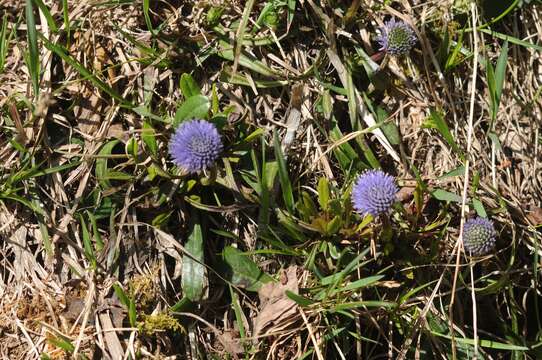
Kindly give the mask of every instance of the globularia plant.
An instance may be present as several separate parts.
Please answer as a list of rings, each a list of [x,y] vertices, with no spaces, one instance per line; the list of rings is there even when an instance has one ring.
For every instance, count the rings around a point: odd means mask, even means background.
[[[393,18],[390,20],[385,22],[384,27],[381,28],[379,36],[377,37],[377,41],[380,45],[380,50],[393,55],[402,55],[407,54],[416,43],[417,39],[415,33],[411,27],[402,21],[397,21]]]
[[[223,144],[219,133],[215,125],[205,120],[194,119],[184,122],[177,128],[170,142],[169,151],[175,164],[190,173],[195,173],[204,170],[213,166],[223,150]]]
[[[354,209],[359,213],[363,215],[369,214],[375,216],[388,212],[395,201],[398,188],[393,177],[380,170],[370,170],[361,174],[357,179],[352,190],[352,201]]]
[[[485,218],[478,217],[467,220],[463,229],[463,244],[466,253],[473,256],[481,256],[491,251],[495,247],[496,239],[496,232],[492,222]]]

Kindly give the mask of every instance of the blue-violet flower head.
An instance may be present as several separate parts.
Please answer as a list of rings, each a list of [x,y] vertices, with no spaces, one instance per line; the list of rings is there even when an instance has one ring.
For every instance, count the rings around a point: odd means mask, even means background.
[[[374,216],[388,212],[393,204],[396,200],[396,195],[399,190],[393,177],[380,170],[370,170],[361,174],[356,181],[352,190],[352,201],[354,209],[362,215],[370,214]]]
[[[175,164],[190,173],[195,173],[206,169],[212,166],[219,157],[223,149],[223,144],[219,133],[215,125],[207,121],[195,119],[183,122],[176,130],[170,142],[169,151]]]
[[[416,43],[417,42],[417,38],[412,28],[404,22],[395,20],[395,17],[390,20],[385,22],[384,27],[381,28],[379,36],[377,37],[377,41],[381,46],[379,50],[382,50],[393,55],[402,55],[407,54]]]
[[[480,256],[485,254],[492,250],[495,246],[496,240],[496,232],[492,222],[485,218],[478,217],[467,220],[463,229],[463,243],[465,251],[469,254],[475,256]]]

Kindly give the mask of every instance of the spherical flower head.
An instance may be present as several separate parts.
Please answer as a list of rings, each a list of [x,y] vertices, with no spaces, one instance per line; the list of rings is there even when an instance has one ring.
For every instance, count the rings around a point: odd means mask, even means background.
[[[169,151],[175,164],[190,173],[195,173],[206,169],[212,166],[219,157],[223,149],[221,138],[215,125],[207,121],[195,119],[183,122],[176,130],[170,142]]]
[[[396,185],[393,177],[380,170],[370,170],[361,174],[356,181],[352,190],[352,201],[354,209],[362,215],[370,214],[376,217],[381,214],[388,212],[393,204],[396,200],[396,195],[399,189]]]
[[[377,42],[382,46],[378,49],[393,55],[402,55],[407,54],[410,50],[417,42],[417,38],[412,28],[402,21],[397,22],[393,17],[391,20],[385,22],[384,27],[380,29],[380,34],[377,38]]]
[[[463,243],[466,253],[475,256],[480,256],[485,254],[492,250],[495,246],[496,240],[496,232],[492,222],[486,218],[479,217],[470,219],[464,224],[463,233]]]

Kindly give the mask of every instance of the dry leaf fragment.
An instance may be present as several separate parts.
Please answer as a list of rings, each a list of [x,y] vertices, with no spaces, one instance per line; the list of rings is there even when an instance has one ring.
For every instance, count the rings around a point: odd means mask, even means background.
[[[286,283],[283,278],[281,282],[270,282],[263,285],[258,292],[260,300],[260,312],[253,321],[253,335],[256,339],[265,329],[285,321],[294,316],[298,316],[297,306],[296,302],[287,297],[286,292],[287,290],[297,294],[298,292],[297,266],[290,266],[285,272]]]
[[[531,206],[527,215],[526,216],[529,221],[530,222],[535,226],[542,224],[542,208],[534,206]]]
[[[225,331],[218,337],[220,342],[224,348],[225,351],[230,354],[237,358],[236,354],[241,354],[245,352],[245,351],[241,343],[237,334],[230,330]]]

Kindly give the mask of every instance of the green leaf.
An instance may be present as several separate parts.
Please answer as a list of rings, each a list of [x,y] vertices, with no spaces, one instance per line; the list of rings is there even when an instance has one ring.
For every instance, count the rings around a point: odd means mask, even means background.
[[[207,24],[210,26],[216,26],[221,16],[224,11],[224,7],[210,7],[207,13],[206,20]]]
[[[189,300],[196,302],[202,299],[207,281],[206,274],[206,270],[204,264],[204,247],[203,230],[200,222],[199,213],[196,209],[192,209],[191,216],[192,216],[190,233],[184,247],[187,253],[183,254],[181,286],[184,294]]]
[[[298,0],[287,0],[287,28],[289,29],[291,25],[295,14],[296,2]]]
[[[266,151],[262,149],[261,160],[261,170],[258,177],[258,183],[260,190],[260,203],[258,221],[259,235],[266,232],[268,228],[270,216],[270,190],[275,180],[277,167],[272,164],[276,163],[271,163],[266,160]],[[253,165],[256,172],[258,168],[258,162],[256,158],[256,152],[252,150]],[[261,148],[265,150],[266,146],[265,138],[261,136]]]
[[[152,113],[146,106],[142,105],[137,107],[132,108],[132,112],[133,111],[137,114],[143,117],[146,117],[153,120],[166,123],[170,122],[168,121],[167,121],[160,117]]]
[[[450,55],[449,55],[445,65],[444,70],[446,72],[450,70],[456,66],[462,61],[460,58],[461,49],[463,45],[464,30],[463,30],[459,33],[459,37],[455,46]]]
[[[380,107],[376,107],[375,111],[376,121],[378,123],[383,123],[380,127],[384,133],[386,137],[392,145],[399,145],[401,142],[398,126],[392,121],[385,121],[389,119],[389,114],[385,110]],[[371,101],[364,92],[364,98],[367,103]],[[370,108],[373,108],[373,105],[371,104]]]
[[[493,66],[489,60],[488,60],[486,64],[486,75],[488,86],[488,90],[490,102],[490,112],[491,118],[493,121],[496,117],[498,105],[496,98],[495,82],[495,78]]]
[[[332,235],[337,233],[341,227],[342,223],[341,216],[337,215],[332,220],[327,223],[326,228],[326,234],[328,235]]]
[[[452,193],[442,189],[437,189],[432,192],[431,193],[432,196],[438,200],[443,201],[450,202],[454,202],[461,203],[462,201],[462,197],[454,193]]]
[[[472,201],[473,208],[474,208],[478,216],[485,218],[487,218],[487,214],[483,205],[481,201],[475,198]]]
[[[201,95],[201,89],[191,75],[186,73],[181,74],[180,85],[181,91],[183,95],[186,99],[187,99],[194,96]]]
[[[237,293],[230,284],[229,288],[230,292],[231,300],[233,306],[236,319],[236,322],[239,327],[239,334],[241,339],[245,338],[246,336],[246,332],[244,324],[244,315],[239,301],[239,297]]]
[[[277,208],[277,219],[280,225],[282,225],[283,229],[287,231],[290,236],[300,242],[303,242],[307,240],[307,238],[304,234],[304,228],[302,228],[292,216],[288,215],[287,212]],[[322,230],[325,231],[325,226]]]
[[[75,347],[69,340],[69,339],[59,336],[57,337],[51,337],[46,340],[52,345],[64,350],[65,351],[71,354],[75,351]]]
[[[279,178],[283,197],[286,207],[290,214],[293,214],[294,210],[294,199],[291,182],[290,181],[285,159],[283,154],[277,132],[275,130],[274,135],[274,145],[275,155],[278,165]]]
[[[249,134],[243,139],[243,143],[248,143],[255,140],[264,134],[265,132],[263,128],[258,128]]]
[[[432,109],[428,118],[424,122],[421,127],[425,128],[436,129],[451,147],[453,151],[462,156],[462,154],[453,137],[441,113]]]
[[[319,179],[318,186],[318,201],[322,210],[326,212],[328,208],[329,196],[330,198],[329,191],[329,187],[328,180],[323,177]]]
[[[276,5],[272,2],[267,2],[264,6],[255,22],[253,27],[251,33],[255,33],[262,28],[262,25],[266,25],[268,27],[273,27],[273,20],[269,24],[268,20],[272,19],[276,19],[277,16],[276,11]]]
[[[113,286],[114,291],[118,298],[121,303],[127,307],[129,307],[130,300],[124,291],[119,285],[115,283]]]
[[[158,146],[156,141],[155,132],[154,128],[152,126],[148,121],[144,121],[141,136],[143,141],[151,153],[152,155],[156,156],[158,151]]]
[[[168,212],[161,213],[154,217],[152,221],[152,225],[156,227],[160,227],[168,222],[170,218],[173,211],[166,211]]]
[[[126,154],[132,158],[135,162],[138,162],[138,158],[139,144],[136,138],[132,137],[128,140],[128,141],[125,146],[125,150]]]
[[[108,142],[103,146],[99,153],[100,157],[96,160],[95,171],[95,175],[99,182],[101,186],[105,189],[110,188],[111,184],[107,175],[109,171],[108,168],[108,160],[107,156],[111,154],[114,147],[118,144],[119,140],[114,139]]]
[[[227,245],[223,251],[223,259],[228,268],[226,274],[226,278],[234,285],[245,288],[250,291],[256,291],[264,284],[274,280],[270,276],[265,273],[245,254],[236,248]]]
[[[502,152],[502,146],[497,134],[493,132],[489,132],[488,135],[488,136],[492,141],[492,142],[494,145],[496,150]]]
[[[131,299],[129,299],[128,310],[128,314],[129,322],[132,327],[136,327],[137,323],[137,316],[135,302]]]
[[[184,297],[176,303],[170,307],[170,311],[173,312],[181,312],[189,310],[194,304],[188,298]]]
[[[103,241],[100,234],[95,214],[89,211],[85,211],[90,220],[92,226],[93,232],[93,236],[96,241],[96,246],[95,246],[98,251],[100,251],[103,249],[104,245]]]
[[[309,218],[315,216],[318,212],[316,205],[312,199],[309,193],[305,191],[301,191],[302,198],[303,208],[308,219]]]
[[[438,180],[448,178],[450,177],[463,176],[465,172],[465,166],[463,165],[461,165],[456,168],[448,172],[437,178]]]
[[[202,95],[197,95],[190,97],[178,107],[175,116],[173,123],[173,127],[177,127],[183,121],[195,118],[206,119],[210,108],[210,102],[208,98]]]
[[[79,218],[82,230],[82,236],[84,248],[85,256],[86,256],[88,261],[90,262],[93,269],[96,269],[97,265],[97,261],[95,256],[90,234],[87,227],[83,217],[84,216],[80,215]]]

